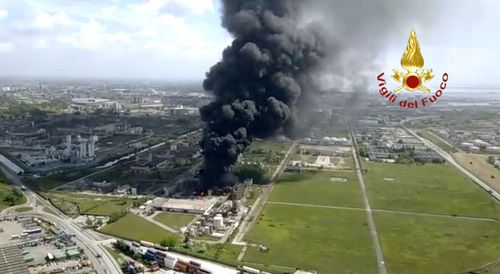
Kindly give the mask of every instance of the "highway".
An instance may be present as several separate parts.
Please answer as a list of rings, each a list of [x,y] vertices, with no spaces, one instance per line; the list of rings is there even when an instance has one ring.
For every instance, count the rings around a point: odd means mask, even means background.
[[[24,206],[28,205],[34,207],[34,212],[21,214],[17,213],[15,215],[37,216],[46,220],[50,221],[66,232],[74,234],[78,245],[83,248],[90,261],[92,262],[97,273],[108,274],[121,274],[122,272],[119,265],[113,258],[98,242],[91,234],[76,225],[71,218],[65,215],[43,198],[26,186],[24,193],[27,198],[27,202]],[[0,165],[0,170],[4,173],[8,180],[19,187],[24,186],[19,177],[3,166]],[[48,208],[54,212],[53,214],[43,211],[43,207]],[[9,214],[13,208],[2,212],[2,215]]]
[[[170,142],[175,141],[173,144],[178,144],[182,142],[184,138],[200,133],[203,129],[196,129],[198,130],[191,131],[187,133],[180,135],[174,139],[170,139],[166,141],[155,144],[143,149],[140,151],[131,153],[97,167],[98,170],[92,173],[66,183],[55,188],[55,190],[62,190],[66,188],[70,187],[74,184],[78,184],[84,179],[106,172],[112,169],[119,163],[125,160],[145,154],[157,149],[165,145]],[[145,194],[150,194],[149,192]]]
[[[425,145],[435,151],[448,162],[459,170],[468,177],[476,184],[490,194],[496,201],[500,202],[500,194],[492,188],[485,182],[480,179],[459,164],[455,160],[453,156],[436,145],[430,141],[420,136],[410,129],[401,124],[402,128],[404,129],[412,135],[419,140]]]

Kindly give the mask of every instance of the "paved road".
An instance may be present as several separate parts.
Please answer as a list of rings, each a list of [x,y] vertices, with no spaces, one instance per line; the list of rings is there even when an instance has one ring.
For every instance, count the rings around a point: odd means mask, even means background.
[[[77,243],[84,249],[85,253],[92,262],[95,269],[99,274],[118,274],[122,273],[119,265],[105,249],[94,239],[90,233],[76,225],[73,220],[62,213],[49,202],[27,187],[24,193],[27,197],[28,203],[34,207],[33,213],[27,213],[24,215],[34,216],[38,216],[48,220],[54,223],[64,230],[75,235]],[[18,176],[1,165],[0,168],[10,182],[20,187],[24,185]],[[43,211],[43,207],[47,207],[55,213],[51,214]],[[15,214],[19,216],[24,214]]]
[[[184,138],[200,133],[202,129],[198,129],[184,134],[179,136],[174,139],[170,139],[166,141],[155,144],[143,149],[138,152],[134,152],[121,157],[113,161],[111,161],[101,166],[96,167],[100,169],[92,173],[66,183],[53,189],[55,190],[59,190],[67,188],[71,188],[74,183],[78,184],[84,179],[106,172],[112,169],[119,163],[132,157],[136,157],[150,152],[159,148],[170,142],[175,141],[174,144],[178,144],[183,141]]]
[[[274,184],[272,183],[269,186],[265,187],[261,195],[257,199],[254,205],[243,219],[238,229],[238,231],[231,244],[240,245],[246,245],[247,243],[243,242],[243,238],[245,234],[249,231],[253,223],[256,218],[258,213],[261,211],[271,192],[273,188]],[[284,170],[291,154],[296,151],[298,144],[297,142],[294,142],[287,152],[285,156],[280,163],[280,164],[271,177],[271,183],[275,180]]]
[[[408,128],[403,125],[400,126],[412,135],[419,140],[425,145],[435,151],[448,162],[454,166],[473,181],[473,182],[486,191],[495,199],[500,202],[500,194],[491,187],[485,182],[480,179],[456,162],[452,155],[442,149],[433,143],[428,140],[423,138],[417,134],[412,130]]]
[[[353,133],[352,128],[350,133],[353,146],[352,152],[355,163],[356,171],[360,185],[367,215],[368,224],[375,249],[379,273],[380,274],[388,274],[387,268],[386,268],[382,250],[380,243],[373,216],[372,211],[367,194],[363,176],[361,172],[362,170],[360,167],[360,159],[357,153],[355,136]]]

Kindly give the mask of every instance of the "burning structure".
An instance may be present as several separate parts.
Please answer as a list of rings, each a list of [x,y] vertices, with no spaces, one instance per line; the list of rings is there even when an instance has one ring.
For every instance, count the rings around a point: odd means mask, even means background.
[[[223,0],[223,11],[222,24],[234,37],[232,44],[223,51],[222,60],[210,69],[203,84],[204,88],[214,96],[213,101],[200,109],[202,119],[206,124],[200,144],[203,150],[204,160],[204,168],[201,176],[203,188],[209,188],[223,184],[232,164],[236,162],[239,154],[252,142],[252,138],[266,138],[277,134],[292,135],[298,124],[298,120],[310,100],[310,95],[315,89],[311,79],[312,74],[324,55],[323,43],[316,29],[299,24],[298,1],[290,0]]]

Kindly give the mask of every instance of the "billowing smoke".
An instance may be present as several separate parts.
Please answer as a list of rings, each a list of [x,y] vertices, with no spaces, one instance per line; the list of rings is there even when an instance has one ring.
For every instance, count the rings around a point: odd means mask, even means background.
[[[236,162],[238,157],[251,142],[253,137],[266,138],[279,133],[288,135],[293,133],[301,113],[309,100],[310,94],[315,91],[311,79],[312,74],[324,55],[324,47],[316,30],[298,24],[296,19],[298,8],[297,1],[289,0],[223,0],[223,25],[234,37],[232,44],[224,50],[222,60],[211,68],[203,84],[205,89],[214,95],[214,101],[200,109],[202,118],[206,125],[200,144],[203,150],[204,160],[204,170],[202,174],[202,180],[207,188],[219,184],[228,172],[231,165]]]
[[[378,64],[385,62],[383,53],[394,50],[396,57],[394,65],[398,65],[409,31],[414,28],[430,37],[436,33],[435,24],[444,5],[453,6],[452,0],[423,3],[418,0],[403,1],[395,0],[319,0],[311,1],[289,0],[223,0],[222,24],[234,37],[232,44],[224,50],[221,61],[211,68],[204,83],[204,88],[214,96],[214,101],[200,109],[203,120],[207,123],[201,143],[205,159],[203,179],[207,187],[224,181],[231,165],[237,161],[238,156],[251,142],[253,137],[264,138],[278,134],[292,136],[311,123],[310,113],[314,108],[311,103],[319,87],[330,92],[351,91],[349,105],[345,106],[345,116],[351,113],[361,92],[366,92],[374,76],[381,71]]]

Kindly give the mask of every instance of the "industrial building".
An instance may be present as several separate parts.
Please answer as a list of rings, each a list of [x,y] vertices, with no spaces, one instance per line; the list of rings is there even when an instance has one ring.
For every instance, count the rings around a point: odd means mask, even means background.
[[[207,212],[211,210],[217,201],[217,198],[193,199],[180,199],[168,198],[156,197],[149,205],[156,210],[163,211],[168,211],[188,213],[198,214],[202,214]]]

